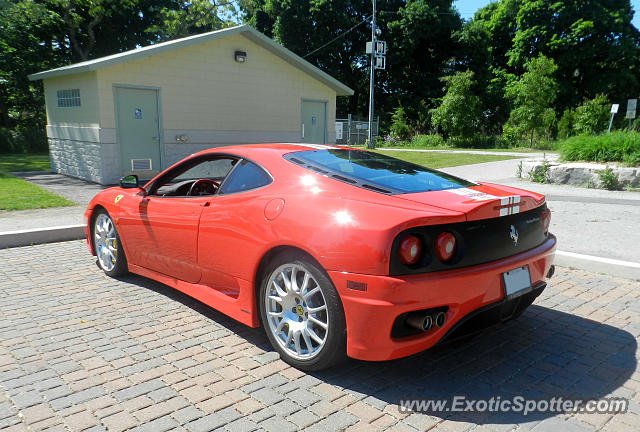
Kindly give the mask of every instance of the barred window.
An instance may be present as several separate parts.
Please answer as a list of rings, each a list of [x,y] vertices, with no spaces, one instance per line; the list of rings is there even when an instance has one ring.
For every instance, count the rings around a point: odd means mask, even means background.
[[[62,90],[57,90],[57,107],[81,107],[80,94],[80,89],[64,89]]]

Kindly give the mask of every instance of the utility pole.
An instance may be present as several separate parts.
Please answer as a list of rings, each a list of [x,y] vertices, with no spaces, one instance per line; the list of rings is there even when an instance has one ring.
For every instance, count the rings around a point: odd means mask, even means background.
[[[370,58],[370,86],[369,105],[368,128],[368,143],[367,148],[372,149],[374,148],[373,135],[373,120],[374,98],[374,80],[376,52],[376,33],[377,29],[376,22],[376,0],[372,0],[373,6],[373,12],[371,26],[371,46],[372,46]]]

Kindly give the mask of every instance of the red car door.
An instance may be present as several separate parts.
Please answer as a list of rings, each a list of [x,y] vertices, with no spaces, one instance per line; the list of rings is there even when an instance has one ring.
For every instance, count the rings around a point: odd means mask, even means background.
[[[132,263],[187,282],[196,283],[200,280],[201,274],[197,261],[197,250],[199,221],[203,208],[208,205],[213,197],[177,197],[147,196],[140,198],[138,205],[123,207],[119,219],[119,224],[121,235],[126,241],[126,248],[129,259]]]

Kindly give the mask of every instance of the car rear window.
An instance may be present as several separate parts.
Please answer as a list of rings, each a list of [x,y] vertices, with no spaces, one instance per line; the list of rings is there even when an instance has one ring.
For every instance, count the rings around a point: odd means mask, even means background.
[[[395,194],[412,193],[460,188],[473,186],[474,183],[428,168],[381,154],[359,150],[339,149],[323,149],[289,153],[285,155],[285,159],[311,170],[335,179],[360,187],[382,193]]]

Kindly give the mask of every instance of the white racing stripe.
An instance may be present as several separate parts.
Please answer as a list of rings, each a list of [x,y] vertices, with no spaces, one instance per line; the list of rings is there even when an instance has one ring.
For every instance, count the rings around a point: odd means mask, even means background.
[[[338,149],[338,147],[328,145],[316,144],[296,143],[284,143],[282,144],[290,145],[294,146],[307,147],[315,149]]]
[[[594,256],[575,253],[571,252],[561,251],[556,251],[557,256],[558,255],[579,259],[603,263],[628,267],[640,269],[640,263],[619,260],[608,258]]]
[[[499,197],[481,192],[466,188],[461,188],[457,189],[450,189],[446,191],[458,195],[463,196],[476,201],[486,201],[495,200],[499,199]]]

